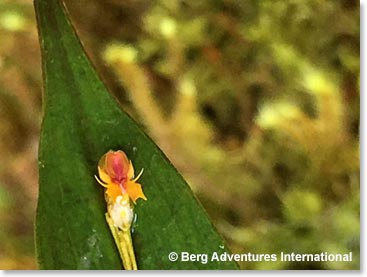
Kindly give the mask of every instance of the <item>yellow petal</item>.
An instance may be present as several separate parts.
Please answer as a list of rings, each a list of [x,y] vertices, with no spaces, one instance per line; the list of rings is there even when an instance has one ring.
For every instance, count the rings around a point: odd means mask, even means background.
[[[122,192],[119,186],[115,184],[111,183],[107,185],[107,188],[106,193],[108,196],[112,201],[113,202],[115,202],[117,197],[120,195],[122,195]]]
[[[133,182],[129,181],[126,185],[126,191],[127,193],[134,203],[135,203],[138,198],[143,198],[141,199],[147,200],[147,199],[143,192],[140,184],[138,183]]]
[[[99,177],[103,182],[107,184],[110,183],[111,183],[111,179],[107,173],[99,166],[98,167],[98,171]]]
[[[127,176],[128,176],[128,180],[131,180],[134,176],[134,168],[131,161],[129,161],[129,168]]]

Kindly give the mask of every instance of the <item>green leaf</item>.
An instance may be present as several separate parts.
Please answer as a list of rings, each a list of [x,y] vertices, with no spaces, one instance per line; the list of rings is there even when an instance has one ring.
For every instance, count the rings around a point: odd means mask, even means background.
[[[106,207],[103,188],[97,184],[93,177],[96,172],[98,159],[110,149],[125,151],[132,161],[137,171],[144,167],[144,173],[140,180],[148,201],[139,200],[135,208],[137,215],[137,221],[134,226],[133,239],[139,269],[237,269],[236,262],[170,262],[167,255],[171,252],[209,253],[209,260],[212,252],[223,253],[228,252],[221,237],[215,231],[203,209],[195,199],[185,181],[155,144],[143,132],[133,120],[120,109],[118,105],[108,92],[91,65],[74,31],[63,6],[58,0],[35,0],[35,7],[37,16],[42,54],[44,81],[44,114],[39,151],[39,198],[36,222],[36,241],[38,261],[42,269],[122,269],[122,264],[112,237],[104,218]]]

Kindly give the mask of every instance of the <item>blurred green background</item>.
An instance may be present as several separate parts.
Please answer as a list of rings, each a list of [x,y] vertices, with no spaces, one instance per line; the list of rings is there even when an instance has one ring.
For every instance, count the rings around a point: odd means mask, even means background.
[[[124,108],[156,142],[184,176],[234,253],[278,253],[282,252],[313,253],[347,253],[353,250],[353,263],[332,262],[318,263],[252,262],[239,264],[244,269],[358,269],[360,248],[359,137],[360,71],[359,2],[347,0],[328,1],[304,0],[280,1],[262,0],[205,0],[201,1],[169,0],[104,0],[66,0],[66,5],[86,49],[102,78]],[[38,187],[37,152],[42,113],[42,79],[37,31],[32,0],[0,0],[0,269],[37,269],[34,252],[33,229]]]

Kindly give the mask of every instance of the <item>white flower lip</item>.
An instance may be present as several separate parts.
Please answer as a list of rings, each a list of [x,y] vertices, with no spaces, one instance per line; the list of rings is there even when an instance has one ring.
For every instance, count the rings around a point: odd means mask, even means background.
[[[122,196],[118,196],[112,206],[109,212],[114,225],[118,228],[122,230],[128,230],[130,227],[133,220],[134,213],[130,203],[129,198],[127,198],[127,199]]]

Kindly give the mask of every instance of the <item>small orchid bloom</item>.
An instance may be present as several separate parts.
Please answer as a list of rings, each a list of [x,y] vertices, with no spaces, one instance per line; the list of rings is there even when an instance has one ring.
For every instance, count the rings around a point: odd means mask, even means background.
[[[140,184],[135,182],[139,179],[143,172],[142,169],[136,178],[134,178],[134,168],[131,162],[123,151],[111,151],[111,150],[104,155],[103,155],[98,164],[98,168],[99,178],[96,177],[97,181],[108,190],[105,191],[107,195],[113,203],[115,202],[117,197],[127,194],[134,203],[135,204],[137,199],[141,198],[147,201],[147,199],[143,192]]]
[[[98,173],[99,177],[95,176],[98,183],[106,188],[107,211],[105,216],[119,252],[125,269],[130,270],[136,270],[137,266],[133,246],[130,229],[134,215],[133,206],[131,200],[135,204],[137,199],[141,198],[147,200],[143,192],[140,184],[136,182],[142,174],[143,170],[134,179],[134,168],[131,162],[123,151],[114,151],[110,150],[99,160],[98,167]]]

